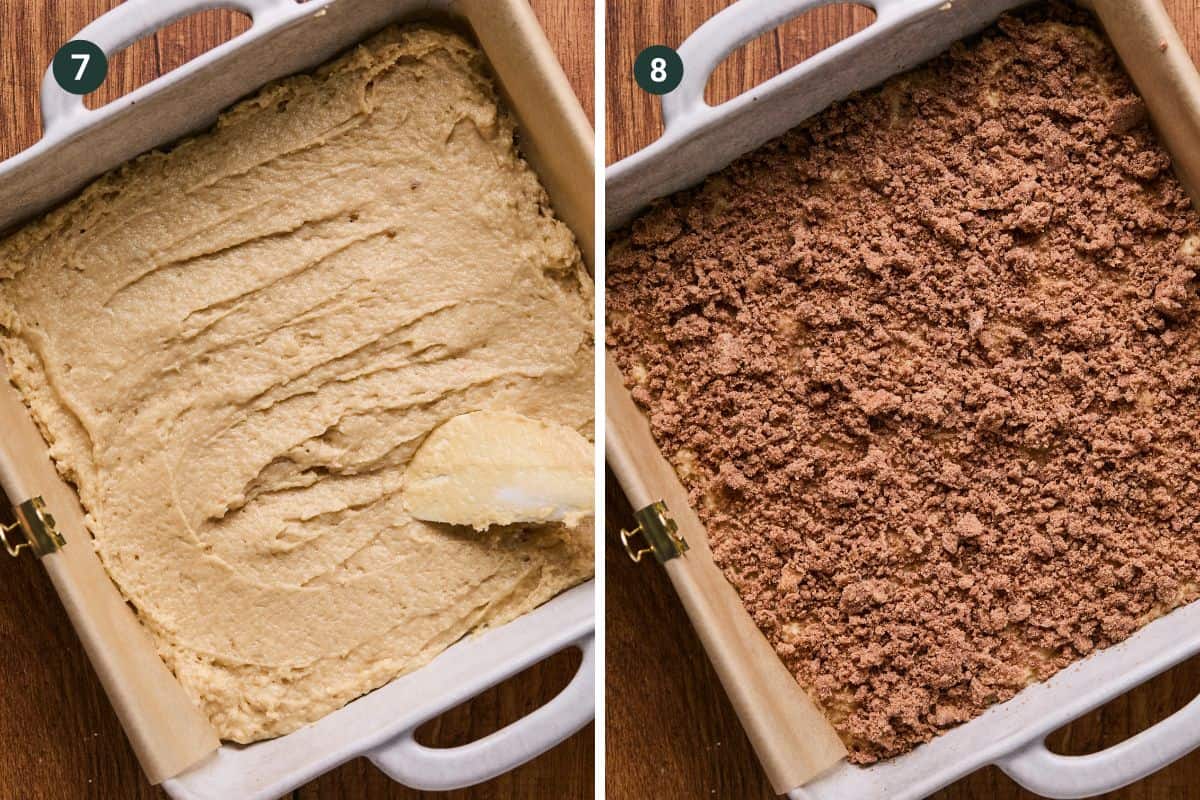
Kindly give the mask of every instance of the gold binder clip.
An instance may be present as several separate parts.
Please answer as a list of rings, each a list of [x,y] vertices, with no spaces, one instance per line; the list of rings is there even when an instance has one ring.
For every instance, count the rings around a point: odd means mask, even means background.
[[[632,531],[622,529],[620,533],[623,546],[633,562],[640,562],[644,555],[652,553],[661,564],[681,555],[688,550],[688,545],[684,538],[678,534],[678,527],[675,521],[669,516],[669,512],[664,502],[660,500],[641,509],[633,514],[639,525]],[[635,549],[631,539],[640,534],[649,546]]]
[[[0,526],[0,542],[11,557],[18,557],[23,550],[28,549],[39,558],[51,552],[59,551],[65,544],[65,540],[57,530],[54,518],[45,508],[44,500],[39,496],[22,502],[14,508],[17,520],[14,524]],[[8,534],[20,528],[26,541],[15,543],[10,540]]]

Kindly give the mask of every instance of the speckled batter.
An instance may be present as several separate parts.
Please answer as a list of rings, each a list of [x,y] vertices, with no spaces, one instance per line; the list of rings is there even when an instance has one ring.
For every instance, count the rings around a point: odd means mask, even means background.
[[[229,111],[211,133],[142,157],[94,183],[81,196],[0,243],[0,341],[14,381],[34,413],[59,468],[78,488],[102,562],[154,637],[163,658],[224,738],[243,742],[285,733],[422,664],[471,630],[512,619],[592,574],[591,530],[549,525],[473,531],[415,521],[398,497],[407,462],[428,432],[453,416],[486,408],[567,425],[591,438],[593,353],[590,282],[569,229],[554,217],[538,180],[516,151],[511,117],[499,104],[479,51],[454,34],[426,27],[392,28],[313,75],[288,78]]]

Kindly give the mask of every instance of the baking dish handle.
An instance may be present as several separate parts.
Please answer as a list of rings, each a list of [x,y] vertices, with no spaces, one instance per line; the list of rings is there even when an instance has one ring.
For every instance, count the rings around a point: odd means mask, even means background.
[[[1037,794],[1056,799],[1087,798],[1119,789],[1156,772],[1200,746],[1200,696],[1166,719],[1112,747],[1085,756],[1066,756],[1050,752],[1043,739],[1036,741],[997,761],[997,765],[1010,777],[1026,789]]]
[[[416,726],[366,755],[380,769],[397,782],[421,790],[448,791],[480,783],[505,773],[545,752],[578,731],[594,718],[595,665],[594,636],[577,643],[582,652],[582,660],[570,683],[549,702],[513,723],[479,740],[459,747],[435,748],[419,744],[415,739]]]
[[[675,90],[662,96],[662,113],[666,133],[683,126],[684,120],[696,120],[712,109],[704,100],[704,91],[711,74],[724,59],[741,46],[807,11],[847,0],[739,0],[710,18],[693,32],[678,49],[684,68],[681,82]],[[852,0],[857,3],[871,7],[876,13],[875,25],[899,15],[912,0]],[[853,42],[866,33],[865,29],[822,51],[827,52],[836,48],[853,46]],[[803,61],[771,79],[768,83],[801,68]]]
[[[110,58],[128,46],[175,21],[204,10],[226,8],[244,12],[251,17],[255,27],[293,15],[297,5],[293,0],[126,0],[119,5],[97,18],[71,38],[92,41]],[[48,67],[43,78],[40,93],[44,134],[67,133],[71,127],[80,127],[91,111],[84,104],[83,97],[66,92],[54,79],[52,68]],[[226,45],[220,46],[152,81],[151,86],[167,79],[174,81],[203,66],[211,55]],[[112,102],[117,103],[135,103],[132,93]]]

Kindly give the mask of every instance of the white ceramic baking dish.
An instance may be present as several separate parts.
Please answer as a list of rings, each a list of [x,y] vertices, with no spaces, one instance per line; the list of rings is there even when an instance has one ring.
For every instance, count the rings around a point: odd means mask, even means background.
[[[741,0],[706,22],[679,48],[686,72],[679,88],[662,99],[665,134],[656,142],[606,170],[606,225],[609,230],[624,224],[651,201],[691,185],[838,100],[921,63],[1028,0],[864,0],[878,14],[871,26],[727,103],[712,108],[702,100],[709,73],[734,49],[809,9],[829,4],[830,0]],[[1050,753],[1043,740],[1051,732],[1200,651],[1200,602],[1195,602],[1151,623],[1121,644],[1095,654],[907,754],[864,769],[843,761],[787,795],[795,800],[917,800],[985,765],[995,764],[1028,790],[1053,798],[1086,798],[1119,788],[1152,773],[1200,746],[1200,697],[1165,720],[1114,747],[1087,756],[1071,757]],[[1179,91],[1168,115],[1162,114],[1163,102],[1149,104],[1159,133],[1173,133],[1177,146],[1171,148],[1182,174],[1195,163],[1194,152],[1185,160],[1178,143],[1199,144],[1195,71],[1158,0],[1120,0],[1145,30],[1121,32],[1122,37],[1154,34],[1153,40],[1132,44],[1171,58],[1171,64],[1134,69]],[[633,470],[634,455],[614,435],[610,416],[607,444],[610,462],[636,509],[651,501],[646,470]],[[1148,86],[1137,80],[1149,102]],[[1194,200],[1197,186],[1190,180]]]
[[[0,230],[10,227],[70,196],[92,178],[145,151],[210,125],[222,109],[273,79],[314,67],[391,22],[447,15],[471,28],[485,50],[520,124],[523,152],[539,173],[560,216],[573,228],[590,265],[593,234],[592,131],[526,0],[128,0],[89,25],[75,37],[92,40],[110,55],[177,19],[207,8],[237,8],[253,17],[249,31],[98,110],[88,110],[79,97],[64,93],[47,73],[40,91],[45,134],[34,146],[0,164]],[[481,782],[513,769],[581,730],[594,717],[594,582],[588,581],[508,625],[456,643],[428,665],[287,736],[246,746],[223,745],[203,761],[163,782],[167,792],[178,800],[265,800],[283,795],[344,761],[365,755],[395,780],[416,788],[446,790]],[[571,646],[583,651],[582,663],[566,688],[544,706],[487,737],[459,748],[430,748],[415,742],[416,727],[527,667]],[[114,677],[111,634],[96,631],[65,556],[70,548],[89,548],[85,531],[63,528],[68,540],[64,551],[43,559],[146,769],[154,726],[171,726],[161,706],[142,716],[130,716],[132,688]],[[32,428],[7,386],[0,421],[0,485],[14,505],[41,493],[68,506],[43,453],[13,452],[14,441],[32,442]]]

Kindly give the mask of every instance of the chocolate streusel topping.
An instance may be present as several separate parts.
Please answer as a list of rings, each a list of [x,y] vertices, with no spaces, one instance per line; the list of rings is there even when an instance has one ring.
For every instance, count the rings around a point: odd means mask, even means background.
[[[736,162],[701,186],[660,203],[612,240],[608,258],[609,345],[706,524],[717,560],[784,662],[831,718],[860,764],[902,753],[1092,651],[1119,641],[1153,617],[1196,597],[1200,557],[1200,329],[1197,325],[1200,224],[1150,129],[1143,104],[1089,16],[1057,5],[1006,18],[969,46],[957,46],[925,67],[841,104]]]

